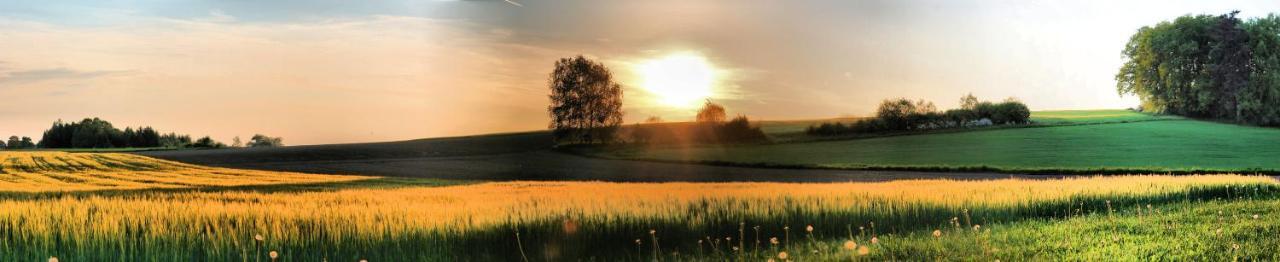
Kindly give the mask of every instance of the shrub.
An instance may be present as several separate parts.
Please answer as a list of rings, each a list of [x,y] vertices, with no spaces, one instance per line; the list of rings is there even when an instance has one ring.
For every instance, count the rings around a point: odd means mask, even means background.
[[[767,137],[759,127],[753,127],[746,116],[738,116],[723,124],[716,126],[715,131],[718,142],[723,143],[736,143],[755,142],[767,140]]]

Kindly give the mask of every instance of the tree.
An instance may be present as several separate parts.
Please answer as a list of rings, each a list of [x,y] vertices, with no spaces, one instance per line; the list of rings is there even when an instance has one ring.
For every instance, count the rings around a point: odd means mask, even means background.
[[[1210,34],[1213,44],[1209,53],[1211,61],[1209,67],[1210,73],[1213,78],[1212,89],[1217,92],[1213,95],[1217,98],[1216,104],[1211,113],[1216,118],[1225,119],[1242,120],[1242,114],[1238,106],[1239,94],[1248,84],[1252,56],[1249,44],[1249,34],[1242,28],[1240,19],[1235,17],[1240,11],[1235,11],[1218,17],[1218,23],[1211,29]]]
[[[602,64],[579,55],[572,58],[562,58],[555,63],[555,68],[550,75],[549,86],[552,92],[549,96],[551,104],[548,108],[551,118],[550,126],[557,141],[567,141],[592,143],[596,141],[607,142],[612,140],[615,132],[622,121],[622,87],[612,79],[610,71]]]
[[[1241,117],[1245,122],[1261,125],[1280,125],[1280,105],[1280,88],[1280,33],[1280,17],[1273,14],[1263,18],[1254,19],[1243,24],[1244,31],[1249,35],[1252,69],[1245,87],[1238,96],[1238,107],[1241,113]]]
[[[21,141],[19,137],[17,136],[10,136],[6,144],[6,148],[9,149],[17,149],[21,148]]]
[[[696,115],[696,121],[700,123],[708,123],[717,124],[725,121],[726,117],[726,111],[724,107],[718,104],[714,103],[710,100],[706,100],[703,106]]]
[[[33,142],[32,138],[25,136],[24,135],[21,139],[20,144],[20,148],[27,149],[34,149],[37,145]]]
[[[242,141],[241,140],[239,136],[235,136],[233,139],[233,142],[231,146],[232,147],[236,148],[243,147]]]
[[[272,137],[260,134],[256,134],[252,136],[247,145],[249,147],[279,147],[284,145],[282,137]]]
[[[960,109],[969,110],[974,110],[979,102],[979,100],[971,93],[964,95],[960,99]]]
[[[206,136],[196,140],[195,143],[191,144],[191,147],[198,148],[221,148],[225,147],[225,144],[214,140],[210,136]]]

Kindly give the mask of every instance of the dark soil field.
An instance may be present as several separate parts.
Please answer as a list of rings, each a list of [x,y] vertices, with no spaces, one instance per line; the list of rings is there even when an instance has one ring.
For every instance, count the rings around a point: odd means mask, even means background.
[[[583,180],[642,182],[688,181],[693,182],[762,181],[793,182],[871,181],[938,178],[961,179],[990,179],[1014,177],[1031,177],[1042,178],[1047,176],[1027,176],[991,173],[954,173],[842,170],[755,168],[603,159],[580,156],[552,150],[551,136],[544,131],[512,134],[426,139],[392,142],[234,149],[136,152],[143,155],[189,163],[223,167],[330,174],[344,174],[474,180]]]

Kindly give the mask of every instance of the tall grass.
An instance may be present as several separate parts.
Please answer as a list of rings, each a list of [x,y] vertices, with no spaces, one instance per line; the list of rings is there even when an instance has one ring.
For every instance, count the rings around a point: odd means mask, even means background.
[[[26,186],[0,195],[0,260],[39,260],[54,256],[67,261],[110,259],[133,261],[218,260],[267,261],[267,251],[278,251],[279,261],[494,260],[643,260],[681,258],[763,258],[787,251],[795,260],[811,255],[809,250],[824,242],[841,243],[855,237],[860,244],[874,237],[892,239],[964,223],[988,226],[1046,219],[1071,219],[1107,210],[1105,200],[1117,206],[1172,203],[1207,199],[1272,196],[1278,188],[1267,177],[1217,176],[1132,176],[1037,180],[956,181],[930,180],[871,183],[616,183],[594,182],[508,182],[447,186],[437,183],[346,181],[320,181],[313,185],[279,184],[233,187],[164,184],[163,188],[151,188],[68,192],[58,189],[66,182],[50,181],[45,187],[28,181]],[[188,166],[162,170],[118,171],[124,175],[144,177],[164,173],[194,172],[208,167]],[[270,179],[251,176],[222,179],[243,180]],[[204,183],[211,185],[251,183],[219,181]],[[263,172],[263,176],[307,175]],[[256,172],[218,169],[222,172]]]

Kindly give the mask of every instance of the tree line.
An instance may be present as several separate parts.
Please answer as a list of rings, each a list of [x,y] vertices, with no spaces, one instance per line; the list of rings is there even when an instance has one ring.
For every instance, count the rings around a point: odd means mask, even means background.
[[[190,135],[171,133],[163,134],[149,126],[137,127],[126,127],[123,131],[117,128],[109,122],[96,117],[84,119],[80,121],[64,122],[60,120],[55,121],[49,129],[44,131],[39,143],[30,143],[30,138],[24,138],[18,143],[23,147],[8,147],[12,149],[25,148],[48,148],[52,149],[65,148],[147,148],[154,147],[177,148],[223,148],[228,146],[207,136],[192,140]],[[275,146],[283,146],[282,138],[257,134],[251,140],[248,145],[252,147]],[[12,137],[8,144],[12,145],[16,137]],[[233,147],[239,147],[239,137]]]
[[[1024,104],[1013,97],[998,103],[977,100],[971,93],[960,98],[960,108],[939,111],[932,102],[922,100],[912,101],[905,98],[889,99],[883,100],[877,109],[874,117],[856,120],[848,124],[833,122],[811,125],[806,130],[806,134],[827,136],[853,134],[952,128],[960,128],[981,126],[1023,124],[1030,123],[1030,109]]]
[[[1280,90],[1280,17],[1270,13],[1267,17],[1242,20],[1236,17],[1239,10],[1220,15],[1184,15],[1173,20],[1139,28],[1122,50],[1125,60],[1115,77],[1119,94],[1135,94],[1143,103],[1139,106],[1143,111],[1174,114],[1192,117],[1217,119],[1257,125],[1276,125],[1280,122]]]

